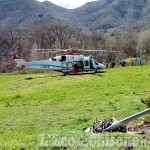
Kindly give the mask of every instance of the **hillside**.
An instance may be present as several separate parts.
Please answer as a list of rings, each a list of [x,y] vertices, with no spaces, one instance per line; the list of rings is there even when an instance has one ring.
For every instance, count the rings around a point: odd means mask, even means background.
[[[35,0],[0,0],[0,24],[5,26],[6,25],[19,28],[27,28],[31,26],[36,24],[49,22],[54,20],[58,20],[61,18],[66,18],[64,17],[66,9],[63,8],[53,4],[54,3],[46,2],[41,3]]]
[[[83,130],[91,125],[96,119],[102,119],[112,117],[114,117],[119,120],[145,109],[147,106],[140,102],[140,98],[147,98],[150,93],[150,86],[148,81],[150,80],[149,68],[150,66],[143,66],[139,67],[131,67],[117,68],[104,70],[96,74],[90,74],[86,73],[75,76],[60,76],[60,74],[53,73],[33,74],[2,75],[0,75],[1,80],[0,93],[0,135],[0,149],[50,149],[63,149],[62,145],[57,145],[61,137],[58,135],[65,136],[74,137],[86,143],[80,144],[85,148],[87,140],[90,135],[83,134]],[[125,136],[126,138],[131,136],[134,140],[134,136],[139,142],[134,143],[134,149],[140,145],[140,149],[149,149],[150,145],[148,143],[143,146],[139,143],[145,135],[133,135],[118,133],[104,133],[100,136],[103,138],[108,136],[117,139]],[[51,145],[53,135],[57,137],[56,145]],[[78,145],[74,145],[75,149],[79,146]],[[116,149],[119,145],[115,145]],[[99,137],[95,135],[94,137]]]
[[[0,0],[0,25],[9,25],[14,27],[25,28],[40,23],[44,23],[55,20],[62,20],[67,21],[76,25],[80,28],[84,30],[99,30],[115,29],[117,28],[122,29],[134,29],[138,30],[149,27],[150,19],[150,0],[100,0],[86,3],[86,4],[78,8],[74,9],[66,9],[58,6],[50,2],[46,1],[41,3],[35,0]]]
[[[98,0],[100,1],[96,1],[87,3],[81,7],[74,10],[73,11],[74,17],[75,15],[76,22],[80,22],[81,24],[81,26],[85,26],[89,29],[93,30],[100,29],[120,28],[124,29],[133,28],[139,29],[144,27],[145,26],[149,25],[149,19],[148,19],[150,16],[149,11],[150,13],[150,1],[146,0]]]

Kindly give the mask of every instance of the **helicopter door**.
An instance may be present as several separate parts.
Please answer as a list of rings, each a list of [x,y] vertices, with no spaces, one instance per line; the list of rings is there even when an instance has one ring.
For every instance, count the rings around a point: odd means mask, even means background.
[[[91,60],[92,66],[93,68],[91,69],[96,69],[98,64],[98,62],[94,59]]]
[[[73,69],[72,66],[72,62],[64,62],[66,63],[62,63],[62,70],[69,70]]]
[[[89,58],[86,58],[83,60],[84,70],[90,70],[90,62]]]

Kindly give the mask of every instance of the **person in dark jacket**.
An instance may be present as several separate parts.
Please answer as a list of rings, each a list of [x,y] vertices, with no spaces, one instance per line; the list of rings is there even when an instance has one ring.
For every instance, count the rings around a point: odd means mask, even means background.
[[[114,68],[115,66],[115,62],[113,60],[110,64],[110,68]]]

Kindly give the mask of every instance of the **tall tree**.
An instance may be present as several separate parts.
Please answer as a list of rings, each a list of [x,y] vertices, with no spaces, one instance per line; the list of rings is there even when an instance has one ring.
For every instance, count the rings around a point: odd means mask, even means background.
[[[137,48],[139,52],[139,53],[143,54],[141,53],[150,54],[150,29],[147,30],[143,31],[139,34],[139,35]]]

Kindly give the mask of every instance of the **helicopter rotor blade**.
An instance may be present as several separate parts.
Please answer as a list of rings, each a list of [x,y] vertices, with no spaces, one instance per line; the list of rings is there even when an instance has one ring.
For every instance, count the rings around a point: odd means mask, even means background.
[[[49,53],[49,52],[54,52],[55,53],[55,52],[68,52],[71,51],[71,49],[32,49],[32,51],[44,51],[44,52],[41,53]],[[88,50],[88,49],[77,49],[78,52],[106,52],[107,53],[108,52],[108,53],[119,53],[119,51],[109,51],[109,50],[91,50],[90,49]],[[45,52],[45,51],[47,51]]]
[[[89,52],[87,51],[92,52],[118,52],[120,51],[115,51],[103,50],[90,50],[82,49],[78,49],[81,51],[85,51]]]

